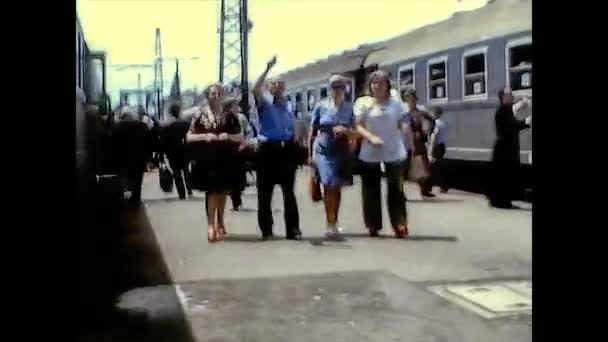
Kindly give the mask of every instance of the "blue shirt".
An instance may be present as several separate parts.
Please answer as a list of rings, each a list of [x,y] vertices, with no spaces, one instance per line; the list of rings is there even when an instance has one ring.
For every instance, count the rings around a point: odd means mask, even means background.
[[[288,107],[286,102],[282,103],[276,101],[273,103],[265,99],[261,99],[257,106],[259,119],[259,124],[260,128],[258,136],[261,141],[275,142],[276,141],[288,141],[294,139],[295,129],[295,117],[292,111]]]
[[[311,125],[313,129],[318,129],[318,133],[314,143],[314,153],[317,153],[330,156],[342,152],[340,147],[336,145],[336,140],[333,133],[334,126],[342,125],[350,128],[354,127],[355,120],[353,112],[353,106],[351,102],[343,102],[339,108],[334,107],[330,100],[324,100],[317,105],[313,111],[311,119]]]

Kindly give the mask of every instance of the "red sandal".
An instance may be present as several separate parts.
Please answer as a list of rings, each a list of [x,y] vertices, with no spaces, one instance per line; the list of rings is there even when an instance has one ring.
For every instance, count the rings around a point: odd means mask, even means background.
[[[408,228],[406,224],[401,224],[403,225],[398,225],[395,227],[394,228],[396,238],[401,239],[407,239],[409,234]]]

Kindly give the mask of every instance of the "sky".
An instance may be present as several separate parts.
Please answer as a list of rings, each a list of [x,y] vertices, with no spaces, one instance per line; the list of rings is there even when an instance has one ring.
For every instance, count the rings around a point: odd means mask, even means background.
[[[278,54],[278,61],[270,76],[287,71],[321,58],[367,43],[383,40],[450,17],[454,12],[474,9],[484,5],[488,0],[249,0],[249,19],[254,23],[249,35],[249,78],[254,81],[264,69],[267,60]],[[219,0],[77,0],[77,11],[90,49],[107,51],[108,59],[107,87],[113,99],[117,99],[119,88],[137,88],[137,73],[141,73],[143,87],[152,83],[154,76],[152,68],[144,69],[119,70],[116,66],[123,64],[152,64],[154,56],[155,28],[161,28],[162,56],[184,58],[180,63],[181,89],[201,88],[219,79]],[[175,61],[164,64],[163,75],[166,82],[170,82],[175,72]],[[198,56],[198,61],[189,59]]]

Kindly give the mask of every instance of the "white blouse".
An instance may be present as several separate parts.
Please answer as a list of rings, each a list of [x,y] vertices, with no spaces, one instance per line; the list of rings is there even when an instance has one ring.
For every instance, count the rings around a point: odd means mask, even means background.
[[[375,103],[375,99],[369,96],[365,96],[357,99],[354,105],[354,112],[357,123],[363,124],[368,131],[382,139],[384,144],[380,146],[375,146],[365,139],[362,141],[361,150],[359,156],[360,160],[371,163],[404,161],[407,157],[407,151],[404,145],[401,124],[404,119],[405,115],[402,104],[398,100],[391,98],[384,104]]]

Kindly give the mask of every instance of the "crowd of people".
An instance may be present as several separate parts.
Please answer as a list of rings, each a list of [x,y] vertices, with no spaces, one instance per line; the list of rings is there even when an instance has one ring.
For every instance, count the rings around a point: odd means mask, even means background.
[[[285,83],[280,80],[267,81],[267,76],[277,61],[275,56],[253,86],[253,99],[257,116],[241,114],[240,98],[228,96],[223,85],[213,84],[204,89],[205,100],[189,120],[181,117],[183,110],[178,102],[169,105],[169,118],[161,123],[144,112],[125,107],[111,123],[113,169],[127,180],[132,203],[140,204],[143,175],[152,159],[157,164],[165,164],[170,168],[179,198],[186,199],[195,190],[205,192],[208,242],[221,241],[228,232],[224,219],[227,197],[231,198],[233,209],[238,211],[242,204],[241,194],[248,184],[246,174],[255,171],[258,225],[264,240],[273,236],[272,196],[275,185],[280,186],[283,196],[286,239],[299,240],[301,236],[298,202],[294,190],[297,167],[307,163],[311,168],[310,186],[322,188],[322,199],[325,209],[328,235],[340,234],[339,215],[342,186],[353,186],[353,175],[357,173],[361,176],[361,198],[364,224],[372,237],[377,236],[382,229],[382,179],[386,178],[388,211],[395,238],[408,238],[407,201],[404,190],[405,180],[417,181],[421,196],[434,198],[433,187],[438,186],[442,194],[448,191],[448,186],[441,174],[441,161],[446,152],[447,127],[441,107],[426,108],[418,104],[415,88],[397,89],[399,96],[395,98],[388,72],[378,70],[369,75],[364,93],[352,103],[345,99],[347,80],[338,74],[329,78],[329,96],[318,103],[312,111],[308,140],[304,142],[296,137],[296,118],[287,101]],[[510,208],[508,175],[519,163],[519,130],[529,127],[531,118],[519,122],[513,114],[513,97],[506,87],[499,92],[500,106],[496,115],[497,142],[494,151],[491,175],[494,181],[487,194],[491,205],[500,208]]]

